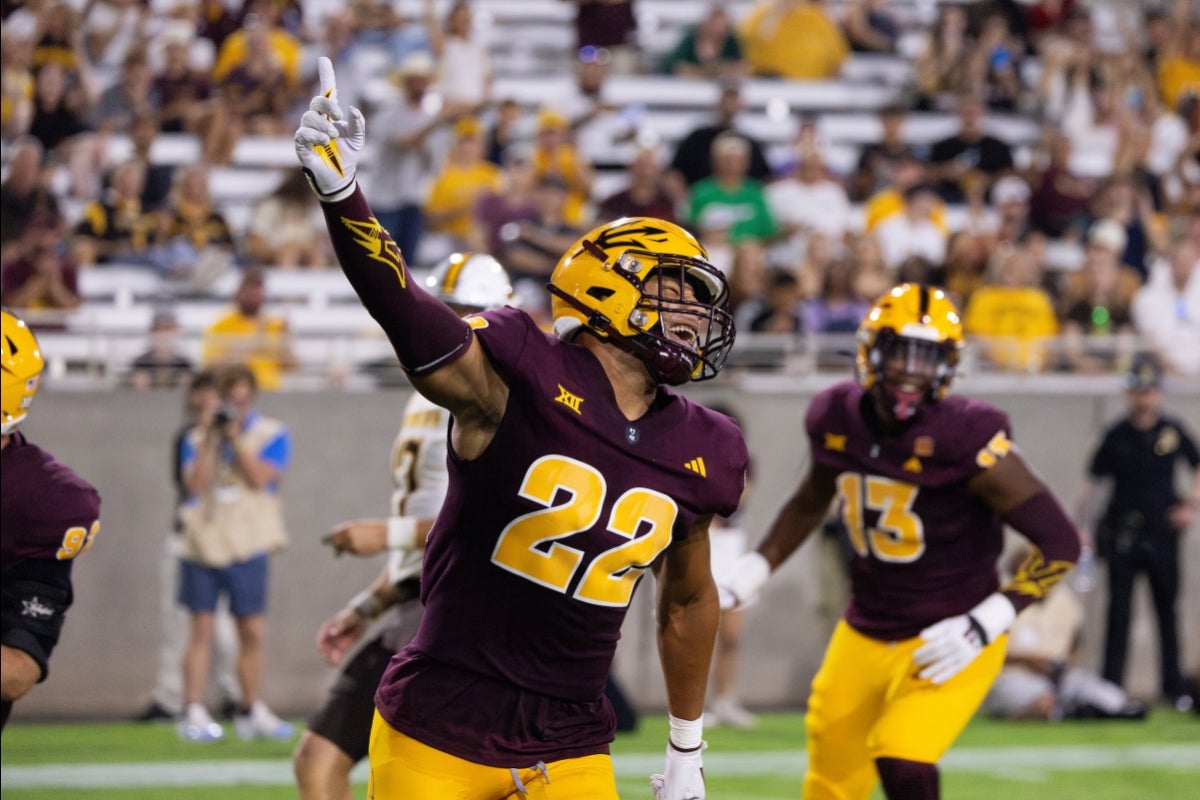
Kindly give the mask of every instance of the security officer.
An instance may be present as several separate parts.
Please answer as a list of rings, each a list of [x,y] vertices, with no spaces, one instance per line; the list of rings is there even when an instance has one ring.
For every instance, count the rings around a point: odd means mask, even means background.
[[[1087,511],[1097,507],[1101,480],[1109,479],[1112,485],[1106,508],[1096,527],[1095,541],[1099,556],[1107,561],[1109,596],[1103,678],[1121,686],[1125,671],[1134,581],[1140,571],[1146,574],[1152,594],[1160,638],[1161,690],[1165,700],[1184,711],[1194,703],[1179,667],[1177,600],[1180,588],[1179,543],[1200,510],[1200,458],[1195,441],[1179,420],[1162,413],[1162,365],[1154,355],[1139,353],[1126,380],[1127,413],[1106,431],[1090,462],[1088,486],[1084,496],[1082,513],[1085,521],[1095,517]],[[1181,497],[1175,486],[1175,468],[1181,458],[1191,467],[1195,483],[1189,497]]]

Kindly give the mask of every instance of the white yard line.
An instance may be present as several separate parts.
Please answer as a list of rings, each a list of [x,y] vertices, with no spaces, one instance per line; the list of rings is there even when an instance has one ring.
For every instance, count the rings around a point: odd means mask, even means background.
[[[65,789],[176,786],[289,785],[293,783],[292,767],[287,760],[211,760],[197,761],[96,764],[52,764],[4,767],[0,772],[0,782],[7,788],[46,788]],[[947,771],[981,773],[1005,776],[1020,772],[1124,770],[1138,768],[1169,768],[1180,772],[1200,774],[1200,744],[1149,744],[1129,746],[1120,745],[964,748],[952,750],[942,762]],[[725,776],[747,776],[767,773],[796,779],[803,775],[805,765],[803,751],[758,751],[731,753],[711,753],[704,756],[707,771]],[[661,755],[621,755],[614,758],[616,773],[621,778],[643,777],[662,768]],[[366,764],[361,763],[352,775],[357,782],[366,781]]]

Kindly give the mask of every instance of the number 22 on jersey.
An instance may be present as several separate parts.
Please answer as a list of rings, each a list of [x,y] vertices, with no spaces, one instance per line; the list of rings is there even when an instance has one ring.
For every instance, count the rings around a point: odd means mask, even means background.
[[[919,486],[878,476],[846,472],[837,477],[837,486],[842,502],[842,518],[848,530],[851,543],[857,553],[865,558],[873,554],[882,561],[908,563],[920,558],[926,547],[922,520],[912,509],[919,491]],[[879,512],[877,525],[869,527],[865,526],[865,509]]]
[[[599,520],[608,490],[603,475],[591,465],[564,456],[550,455],[538,459],[528,468],[518,494],[544,507],[513,520],[500,535],[491,559],[495,565],[544,586],[565,594],[575,575],[584,570],[572,596],[578,600],[602,606],[623,607],[630,603],[635,585],[643,572],[671,542],[671,533],[679,509],[673,500],[662,493],[643,488],[630,488],[614,502],[605,528],[629,540],[600,553],[585,564],[585,552],[558,541],[591,529]],[[560,490],[570,495],[564,503],[554,504]],[[637,533],[648,526],[644,535]]]

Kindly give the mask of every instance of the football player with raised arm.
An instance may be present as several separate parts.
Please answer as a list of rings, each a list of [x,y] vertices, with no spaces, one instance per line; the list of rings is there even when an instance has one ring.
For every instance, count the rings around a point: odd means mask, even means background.
[[[0,484],[0,573],[2,577],[2,636],[0,640],[0,731],[7,721],[14,702],[47,676],[49,659],[61,633],[65,614],[73,600],[71,573],[74,558],[89,549],[99,528],[100,496],[91,485],[15,429],[24,421],[37,390],[44,362],[35,336],[23,321],[6,309],[0,311],[0,400],[0,470],[4,476]]]
[[[314,98],[295,136],[297,155],[319,194],[338,261],[366,307],[385,331],[417,391],[450,412],[447,499],[427,539],[421,585],[425,613],[416,637],[393,658],[378,690],[370,745],[371,797],[427,800],[537,797],[549,800],[613,800],[617,795],[609,749],[615,720],[603,688],[632,594],[646,568],[656,574],[658,635],[671,727],[664,774],[652,777],[656,797],[665,800],[703,799],[701,717],[719,610],[710,568],[707,529],[714,514],[729,515],[739,503],[748,456],[741,434],[731,421],[665,388],[717,375],[734,341],[727,284],[694,237],[673,224],[650,218],[620,219],[589,232],[563,254],[550,279],[555,335],[545,333],[522,311],[508,307],[462,319],[417,285],[387,232],[380,228],[355,181],[356,162],[366,139],[362,113],[338,107],[331,62],[320,59],[321,95]]]
[[[391,515],[385,519],[352,519],[337,524],[326,538],[335,552],[369,556],[388,551],[388,561],[378,578],[321,626],[317,636],[317,648],[331,666],[340,666],[349,649],[366,633],[371,621],[395,606],[396,611],[386,628],[346,662],[323,704],[311,717],[292,758],[301,800],[351,800],[350,770],[367,755],[375,704],[373,697],[391,657],[414,636],[423,611],[417,595],[425,541],[445,497],[448,478],[446,465],[449,412],[414,391],[405,409],[400,430],[392,446],[390,463],[394,489],[391,498]],[[492,256],[482,253],[455,253],[438,264],[426,280],[427,289],[461,315],[503,306],[512,299],[512,286],[507,272]]]
[[[813,681],[806,719],[808,764],[803,790],[805,800],[866,800],[880,781],[889,800],[933,800],[940,796],[938,762],[978,708],[1004,662],[1007,630],[1019,610],[1040,599],[1068,572],[1080,553],[1079,534],[1057,501],[1012,445],[1008,416],[983,401],[947,395],[963,343],[960,315],[943,290],[903,283],[878,300],[858,328],[857,380],[838,383],[815,396],[805,418],[812,462],[794,494],[784,504],[757,550],[742,556],[720,591],[723,607],[740,607],[755,597],[770,574],[807,540],[835,500],[852,545],[851,597]],[[1032,552],[1011,581],[1001,588],[996,570],[1006,523],[1029,540]]]

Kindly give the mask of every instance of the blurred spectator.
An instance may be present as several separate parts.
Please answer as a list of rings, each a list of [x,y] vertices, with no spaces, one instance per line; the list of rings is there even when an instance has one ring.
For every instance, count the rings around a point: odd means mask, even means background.
[[[546,108],[539,113],[537,131],[532,153],[532,157],[535,173],[539,176],[553,176],[560,180],[567,189],[563,218],[569,226],[579,226],[590,219],[588,208],[594,176],[590,165],[571,142],[568,119],[557,110]]]
[[[999,179],[992,188],[991,199],[996,212],[996,222],[988,238],[994,243],[1021,241],[1031,228],[1030,203],[1032,192],[1025,179],[1017,175],[1008,175]]]
[[[925,165],[912,153],[898,155],[890,184],[886,186],[868,198],[864,209],[865,217],[864,229],[868,233],[873,233],[880,224],[890,218],[904,213],[906,192],[914,186],[927,182],[925,177],[926,171]],[[948,234],[949,230],[944,203],[939,198],[933,211],[933,220],[940,230]]]
[[[247,365],[252,371],[262,391],[274,391],[281,387],[283,374],[294,369],[297,365],[291,349],[291,337],[286,320],[268,313],[264,309],[266,294],[264,273],[258,267],[246,270],[234,295],[234,308],[214,322],[205,332],[201,364],[206,368]]]
[[[674,201],[665,188],[664,167],[662,156],[659,147],[641,147],[628,167],[629,183],[627,187],[603,199],[598,205],[597,216],[602,221],[627,216],[648,216],[675,222],[676,218]]]
[[[1113,220],[1102,219],[1093,223],[1088,232],[1084,263],[1080,269],[1067,275],[1060,298],[1060,316],[1063,322],[1064,346],[1067,366],[1075,371],[1090,372],[1109,371],[1130,354],[1127,350],[1132,347],[1133,326],[1131,312],[1132,299],[1141,283],[1136,272],[1120,262],[1120,254],[1125,250],[1125,234],[1121,225]]]
[[[1007,143],[984,132],[985,107],[983,102],[973,93],[959,96],[958,114],[960,127],[957,133],[933,143],[929,157],[931,177],[936,181],[939,193],[947,203],[961,203],[966,199],[965,187],[966,181],[979,179],[979,172],[985,179],[984,186],[989,186],[994,179],[1013,168],[1012,150]]]
[[[1021,99],[1023,87],[1020,75],[1021,60],[1023,45],[1010,29],[1009,20],[1003,13],[991,13],[986,16],[977,42],[968,61],[969,83],[981,91],[987,107],[995,111],[1016,112]]]
[[[586,47],[605,48],[613,54],[615,71],[622,74],[640,72],[639,55],[636,48],[638,26],[634,0],[564,0],[576,4],[575,27],[577,51]]]
[[[989,252],[990,240],[967,231],[960,230],[951,234],[947,243],[947,253],[944,265],[945,277],[944,288],[948,291],[959,308],[965,308],[968,298],[985,283]]]
[[[142,207],[145,212],[155,212],[162,208],[169,194],[174,181],[174,169],[170,164],[157,163],[153,160],[152,153],[153,144],[159,133],[159,124],[156,116],[152,114],[143,114],[134,118],[130,132],[130,140],[133,148],[132,159],[140,162],[144,170],[144,178],[141,199]]]
[[[917,183],[904,190],[903,197],[904,204],[903,212],[887,217],[873,229],[872,234],[879,243],[884,263],[893,271],[910,256],[919,256],[933,264],[940,264],[944,261],[948,237],[944,228],[939,225],[936,216],[938,205],[938,195],[933,185],[928,183]]]
[[[425,25],[416,24],[403,15],[398,5],[388,0],[351,0],[350,13],[354,34],[347,60],[353,60],[352,52],[361,48],[382,47],[389,53],[391,63],[399,65],[415,52],[430,53],[429,36]]]
[[[28,133],[40,141],[51,159],[68,163],[71,174],[71,192],[78,200],[94,196],[99,177],[106,164],[106,152],[98,138],[90,134],[87,118],[95,99],[89,77],[75,86],[69,85],[66,71],[59,63],[51,62],[40,68],[37,73],[33,114]],[[81,75],[91,74],[86,69]]]
[[[126,260],[145,261],[146,251],[154,226],[154,219],[143,213],[141,198],[145,177],[145,169],[139,160],[127,160],[113,170],[109,186],[102,199],[91,202],[83,209],[82,218],[75,228],[80,254],[80,262],[82,266]]]
[[[840,245],[851,224],[852,209],[845,190],[840,182],[829,177],[820,150],[812,149],[797,154],[799,158],[791,173],[767,185],[765,191],[771,214],[778,225],[782,241],[771,249],[774,259],[780,263],[794,263],[805,248],[808,235],[817,231]]]
[[[532,198],[535,212],[531,217],[504,224],[500,229],[501,249],[497,257],[508,270],[512,278],[514,295],[519,305],[541,323],[549,324],[550,298],[544,286],[561,256],[580,236],[581,230],[567,221],[564,212],[567,188],[558,176],[551,174],[537,176]]]
[[[1041,286],[1042,272],[1040,264],[1021,245],[1001,244],[991,255],[986,281],[968,295],[963,321],[966,334],[982,339],[983,353],[989,362],[1004,369],[1026,372],[1038,372],[1048,368],[1050,361],[1048,350],[1049,340],[1058,333],[1058,323],[1051,295]]]
[[[580,159],[592,167],[623,169],[626,165],[614,155],[614,145],[632,139],[644,110],[643,106],[635,105],[624,108],[610,99],[611,89],[608,82],[612,54],[607,49],[587,47],[580,51],[574,65],[576,79],[566,92],[542,96],[541,101],[542,107],[562,114],[568,122],[568,136]]]
[[[106,79],[112,79],[119,73],[129,54],[140,52],[144,55],[148,39],[148,24],[153,16],[150,0],[87,0],[81,12],[85,44],[90,57],[95,66]]]
[[[152,318],[149,334],[149,348],[133,359],[129,367],[127,382],[130,388],[139,391],[166,388],[178,388],[188,384],[194,369],[192,361],[179,350],[179,323],[173,311],[163,309],[155,312]]]
[[[26,134],[32,121],[34,94],[34,77],[31,68],[31,42],[5,28],[0,35],[0,136],[5,142]]]
[[[333,263],[328,237],[320,235],[320,225],[323,221],[318,201],[302,171],[291,170],[276,190],[255,204],[247,231],[246,242],[250,260],[260,266],[284,269],[325,267]]]
[[[424,207],[424,215],[428,230],[446,235],[452,240],[450,250],[466,250],[471,242],[475,204],[484,193],[501,189],[501,169],[483,158],[483,133],[481,124],[475,117],[465,116],[454,122],[451,145],[442,168],[435,177]]]
[[[0,295],[5,306],[17,309],[42,310],[68,310],[77,307],[81,301],[78,288],[78,265],[66,254],[62,236],[62,225],[53,220],[42,220],[28,228],[24,236],[24,247],[15,260],[4,263],[0,274]]]
[[[488,129],[485,150],[485,158],[499,166],[503,166],[506,150],[517,143],[520,138],[520,129],[523,111],[521,105],[514,98],[505,98],[497,104],[493,121]]]
[[[207,167],[201,164],[184,167],[177,173],[166,211],[157,215],[158,223],[154,232],[151,259],[155,267],[168,276],[197,278],[195,271],[197,264],[205,253],[217,253],[228,261],[233,251],[232,233],[223,215],[214,208],[209,188]]]
[[[855,332],[870,307],[870,301],[863,298],[856,290],[856,283],[858,268],[853,259],[841,258],[831,262],[822,282],[820,294],[803,301],[803,322],[805,332],[811,334],[849,334]]]
[[[55,64],[63,68],[69,79],[81,77],[84,72],[90,72],[90,65],[84,45],[83,32],[79,11],[70,4],[59,0],[50,0],[34,10],[38,24],[33,55],[33,68],[39,73],[46,65]]]
[[[198,35],[211,41],[215,50],[219,51],[227,39],[241,28],[247,9],[247,3],[236,4],[236,8],[225,0],[199,0],[198,16]]]
[[[842,25],[849,45],[854,52],[877,53],[894,53],[901,31],[899,20],[889,7],[888,0],[853,0],[846,5]]]
[[[750,312],[747,320],[739,322],[739,329],[744,324],[746,330],[757,333],[790,334],[799,334],[806,331],[800,311],[803,294],[799,281],[793,273],[785,269],[776,268],[768,271],[765,294],[759,302],[755,302],[755,298],[747,298],[739,307],[743,315]]]
[[[389,233],[407,259],[415,263],[425,225],[422,208],[428,188],[435,174],[435,159],[431,139],[435,131],[449,119],[447,110],[435,113],[426,109],[424,103],[435,69],[432,58],[426,52],[412,52],[389,76],[400,91],[400,96],[396,101],[388,100],[378,113],[381,151],[370,174],[370,184],[378,222]]]
[[[1163,102],[1173,109],[1186,94],[1200,95],[1200,19],[1196,15],[1194,4],[1188,0],[1175,0],[1170,25],[1171,36],[1165,43],[1165,48],[1157,53],[1157,84]]]
[[[21,137],[11,145],[6,179],[0,186],[0,261],[6,262],[19,255],[26,230],[33,224],[56,227],[63,222],[57,198],[47,187],[42,165],[43,149],[39,141],[31,137]]]
[[[146,53],[140,49],[129,53],[124,60],[118,80],[101,93],[98,101],[91,111],[91,125],[101,133],[129,133],[136,117],[156,114],[162,101],[153,90],[153,78]]]
[[[744,75],[747,68],[740,43],[728,11],[719,3],[709,5],[702,18],[695,24],[687,28],[677,43],[660,61],[660,72],[686,78],[737,79]]]
[[[762,146],[757,140],[738,129],[738,115],[743,109],[741,92],[737,83],[723,83],[710,123],[696,127],[683,136],[677,144],[669,166],[669,187],[677,202],[684,200],[693,185],[712,174],[712,145],[717,136],[733,130],[750,144],[750,158],[749,177],[766,182],[771,176],[771,171]]]
[[[212,71],[212,80],[219,85],[224,84],[239,67],[246,69],[253,58],[270,65],[278,71],[279,79],[290,87],[299,84],[302,43],[280,24],[283,5],[272,0],[251,0],[239,29],[230,34],[220,45]]]
[[[915,109],[924,111],[949,109],[955,98],[972,89],[969,77],[968,63],[973,43],[968,34],[968,19],[965,5],[956,3],[942,3],[939,8],[937,18],[932,29],[928,31],[926,43],[914,61],[916,98]]]
[[[1136,328],[1157,352],[1170,371],[1184,375],[1200,376],[1200,242],[1181,237],[1168,257],[1156,260],[1145,283],[1134,295],[1131,312]],[[1193,217],[1192,225],[1200,229],[1200,223]]]
[[[866,145],[860,151],[855,170],[847,179],[847,190],[851,201],[860,202],[892,183],[899,163],[903,159],[916,159],[915,152],[904,136],[904,123],[907,115],[906,108],[897,104],[889,104],[880,110],[879,117],[882,132],[879,140]]]
[[[1053,587],[1045,599],[1024,609],[1017,617],[1009,633],[1004,665],[990,689],[982,707],[984,713],[997,718],[1020,720],[1102,719],[1144,719],[1147,712],[1144,704],[1129,697],[1122,688],[1080,665],[1081,647],[1085,616],[1083,602],[1065,581]]]
[[[490,101],[493,70],[487,45],[472,34],[472,10],[467,0],[457,0],[451,5],[443,24],[437,20],[435,0],[426,0],[427,24],[432,51],[438,62],[437,88],[444,102],[458,106],[471,113],[479,113],[484,105]]]
[[[747,63],[753,75],[798,80],[824,80],[836,77],[849,52],[849,46],[841,29],[820,0],[757,0],[739,24],[739,31]]]
[[[293,121],[284,119],[285,112],[291,110],[297,84],[298,64],[290,63],[298,58],[298,54],[291,54],[277,43],[291,38],[279,28],[271,28],[249,15],[246,26],[227,40],[223,49],[232,47],[234,42],[244,42],[245,52],[228,61],[223,69],[220,58],[213,72],[220,94],[220,101],[225,113],[225,124],[229,130],[228,137],[233,143],[243,131],[260,135],[281,135],[292,127]]]
[[[190,41],[171,34],[166,40],[163,49],[163,64],[153,81],[153,91],[160,99],[159,117],[162,131],[169,133],[193,133],[201,139],[203,156],[210,163],[228,163],[237,138],[225,123],[226,112],[221,102],[214,97],[209,79],[199,71],[192,68],[190,60]]]
[[[1045,164],[1038,168],[1032,179],[1032,194],[1030,198],[1030,220],[1033,228],[1052,238],[1060,238],[1073,231],[1077,233],[1086,218],[1088,204],[1095,191],[1096,181],[1075,171],[1071,165],[1073,147],[1070,137],[1058,131],[1049,131]]]
[[[689,207],[688,218],[692,229],[707,249],[718,252],[746,240],[765,242],[777,235],[778,227],[770,209],[762,183],[749,176],[751,145],[737,133],[730,132],[717,137],[713,142],[711,155],[713,174],[693,185]],[[720,256],[711,252],[714,264],[720,266]]]
[[[472,251],[494,254],[505,266],[511,267],[503,256],[505,244],[500,233],[511,223],[533,219],[537,213],[537,207],[534,201],[534,188],[537,177],[534,171],[530,150],[522,145],[514,145],[505,149],[502,166],[502,180],[499,190],[485,192],[478,200],[473,211]]]
[[[1121,262],[1135,272],[1139,282],[1145,278],[1147,271],[1147,260],[1152,252],[1162,252],[1165,248],[1161,241],[1154,215],[1153,203],[1148,192],[1137,187],[1128,175],[1115,175],[1106,180],[1091,202],[1091,210],[1095,220],[1110,220],[1120,226],[1124,235],[1123,246],[1118,255]]]

